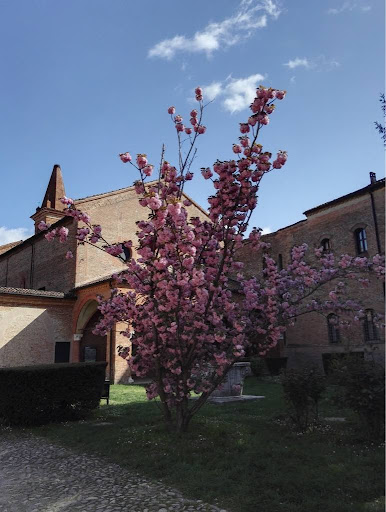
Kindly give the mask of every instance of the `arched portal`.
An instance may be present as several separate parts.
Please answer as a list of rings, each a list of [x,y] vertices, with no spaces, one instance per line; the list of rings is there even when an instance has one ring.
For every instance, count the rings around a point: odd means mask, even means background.
[[[93,315],[98,311],[98,304],[96,300],[88,300],[83,306],[79,314],[76,324],[76,334],[83,334],[84,329]]]
[[[108,361],[107,346],[107,335],[101,336],[93,333],[94,328],[101,318],[101,313],[97,310],[89,319],[83,330],[83,335],[80,341],[79,350],[79,358],[81,362],[88,361]]]

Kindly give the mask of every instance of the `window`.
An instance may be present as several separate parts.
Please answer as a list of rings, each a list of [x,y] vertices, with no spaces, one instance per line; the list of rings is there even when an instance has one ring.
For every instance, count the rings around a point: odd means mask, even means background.
[[[280,272],[283,268],[283,259],[282,254],[279,254],[278,256],[278,260],[277,267]]]
[[[375,310],[369,309],[365,311],[365,317],[363,321],[364,336],[365,340],[366,341],[371,341],[378,340],[378,331],[376,326],[374,322],[374,311]]]
[[[331,246],[330,239],[326,238],[324,238],[321,242],[321,247],[323,252],[326,253],[331,252]]]
[[[128,261],[132,258],[132,252],[131,248],[127,247],[124,244],[123,246],[123,250],[121,254],[120,255],[123,260]]]
[[[70,358],[70,342],[56,342],[55,347],[55,363],[68,363]]]
[[[366,252],[368,248],[367,243],[367,239],[366,232],[364,228],[359,228],[354,231],[356,247],[357,254],[360,254]]]
[[[279,340],[282,341],[283,345],[286,346],[287,340],[286,336],[286,332],[285,331],[281,333],[280,334]]]
[[[327,317],[328,331],[329,342],[332,343],[340,343],[341,340],[339,326],[339,319],[337,315],[333,314],[329,314]]]

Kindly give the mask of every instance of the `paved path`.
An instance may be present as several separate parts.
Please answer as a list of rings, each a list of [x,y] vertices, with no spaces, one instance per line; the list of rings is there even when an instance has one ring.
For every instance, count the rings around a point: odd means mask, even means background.
[[[68,449],[53,444],[44,439],[33,437],[21,437],[0,433],[0,512],[165,512],[227,512],[219,508],[202,502],[184,499],[179,492],[130,472],[113,463],[109,463],[95,456],[76,453]]]

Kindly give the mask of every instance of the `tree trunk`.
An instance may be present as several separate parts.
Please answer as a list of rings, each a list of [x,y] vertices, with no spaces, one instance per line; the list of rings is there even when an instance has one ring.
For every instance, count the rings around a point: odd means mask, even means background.
[[[188,408],[188,398],[184,398],[176,407],[176,431],[179,433],[186,432],[192,416]]]

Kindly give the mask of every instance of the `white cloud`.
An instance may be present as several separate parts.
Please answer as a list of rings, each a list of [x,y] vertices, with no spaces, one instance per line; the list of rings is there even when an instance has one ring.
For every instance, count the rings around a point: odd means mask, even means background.
[[[233,78],[230,76],[222,82],[215,82],[203,87],[204,100],[212,100],[219,96],[221,96],[223,107],[227,110],[232,113],[238,112],[248,107],[253,100],[256,94],[256,89],[261,81],[265,80],[265,76],[261,74],[255,74],[245,78]]]
[[[256,95],[256,89],[260,82],[266,78],[260,74],[255,74],[245,78],[235,79],[231,78],[229,83],[226,85],[224,90],[225,98],[223,102],[224,108],[232,113],[240,111],[248,107]]]
[[[359,1],[348,0],[344,2],[338,7],[334,8],[329,8],[327,11],[328,14],[336,15],[346,11],[360,10],[362,12],[367,12],[371,10],[371,6],[366,3]]]
[[[266,227],[262,228],[261,234],[264,235],[266,235],[272,233],[272,231],[271,227]]]
[[[301,67],[310,68],[311,66],[309,62],[306,58],[302,58],[296,57],[295,59],[291,60],[284,64],[282,64],[286,66],[290,69],[294,69],[298,67]]]
[[[18,241],[23,240],[33,235],[31,230],[27,228],[8,228],[4,226],[0,226],[0,245],[4,245],[9,243]]]
[[[327,59],[323,54],[311,60],[306,58],[301,58],[297,57],[282,65],[287,66],[290,70],[300,67],[302,67],[308,70],[312,70],[320,72],[323,71],[330,71],[340,66],[339,62],[334,59]]]
[[[177,35],[172,38],[163,40],[151,48],[148,53],[148,57],[155,57],[164,58],[170,60],[175,56],[177,52],[187,52],[194,53],[203,52],[210,56],[214,51],[234,45],[240,41],[251,37],[255,30],[266,27],[268,20],[268,15],[275,20],[281,13],[279,6],[272,0],[242,0],[237,11],[230,17],[218,22],[209,23],[202,31],[198,31],[190,38],[183,35]]]
[[[221,82],[212,82],[211,84],[203,87],[203,93],[205,97],[206,100],[211,101],[215,99],[218,95],[222,93],[222,86]]]

